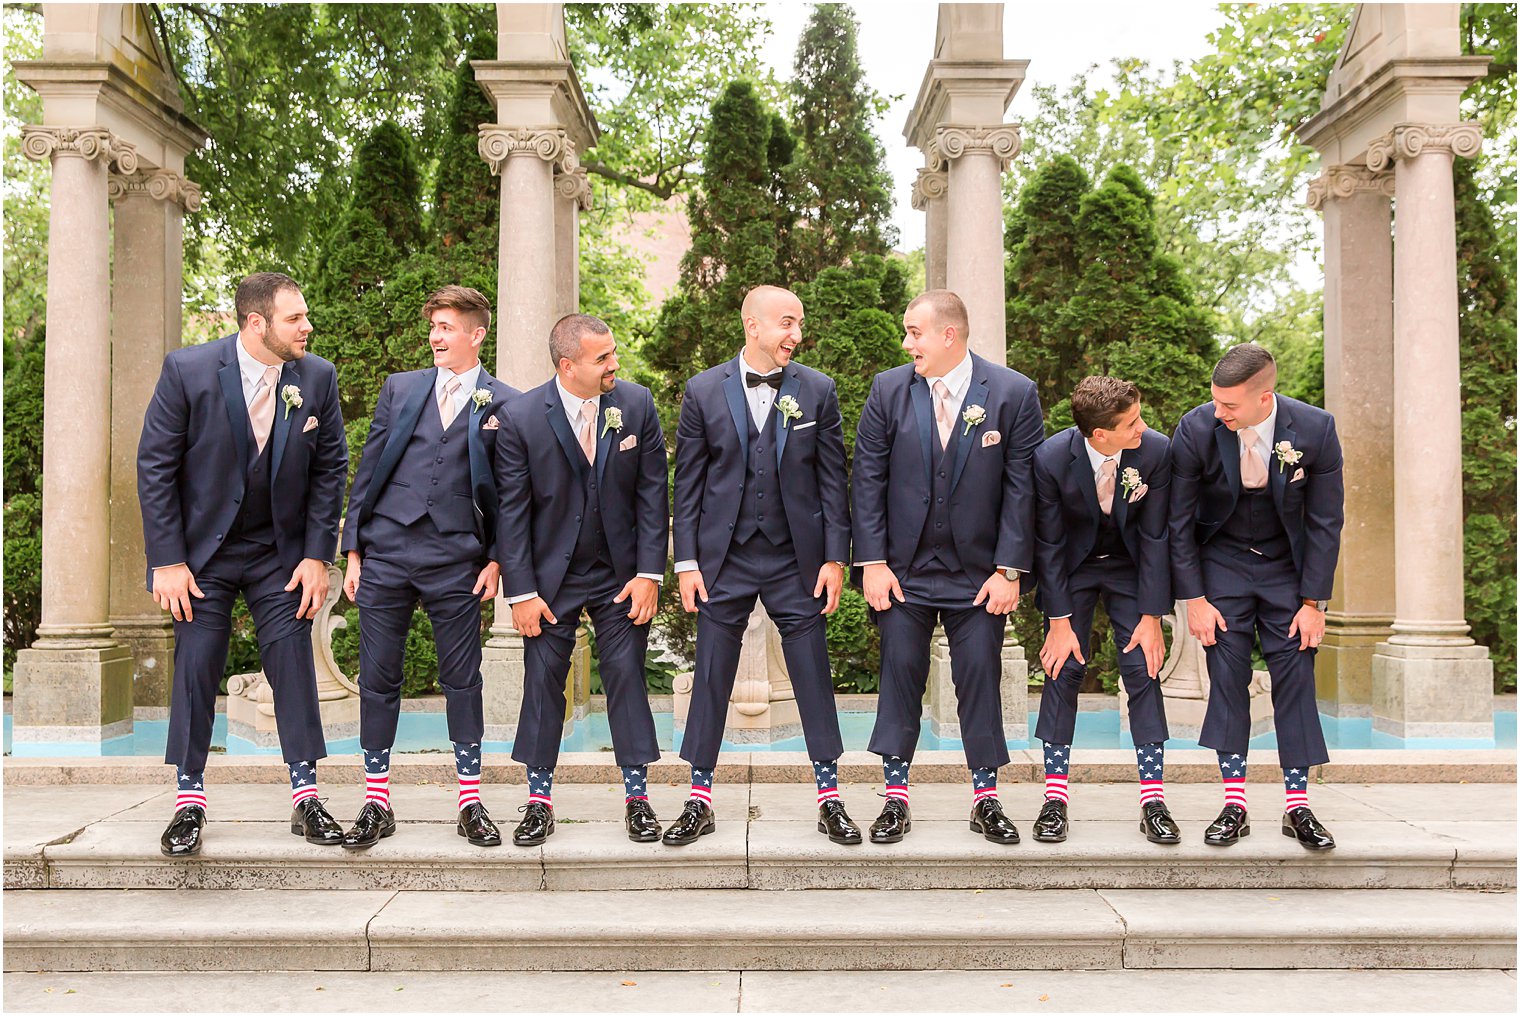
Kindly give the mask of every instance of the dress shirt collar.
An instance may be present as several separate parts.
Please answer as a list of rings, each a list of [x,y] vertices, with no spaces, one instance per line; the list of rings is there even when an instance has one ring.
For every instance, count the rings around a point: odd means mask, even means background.
[[[1107,456],[1097,450],[1085,436],[1083,441],[1091,467],[1095,475],[1099,472],[1104,461],[1111,459],[1115,461],[1116,467],[1123,450]]]
[[[941,376],[924,378],[930,387],[931,395],[933,389],[934,381],[943,380],[948,390],[951,401],[957,402],[963,398],[968,387],[972,372],[972,358],[968,349],[961,362]]]
[[[468,398],[478,386],[478,378],[483,366],[478,360],[475,365],[462,373],[456,374],[446,368],[438,367],[435,382],[435,398],[442,393],[449,379],[457,377],[460,382],[460,387],[455,393],[456,399],[461,393]]]
[[[245,391],[252,393],[261,380],[266,369],[271,365],[263,363],[251,355],[245,347],[240,333],[233,339],[236,347],[240,373],[243,380]],[[272,365],[279,367],[283,370],[283,363]]]
[[[555,380],[555,385],[567,416],[574,427],[579,425],[582,404],[585,400],[568,391],[563,385],[557,374]],[[591,398],[596,410],[600,410],[600,394]]]
[[[751,372],[766,377],[779,373],[785,368],[778,366],[769,371],[761,372],[749,364],[744,356],[744,350],[742,347],[737,357],[738,368],[741,374],[741,380],[745,372]]]
[[[1272,399],[1272,408],[1266,419],[1252,429],[1256,432],[1256,446],[1264,464],[1269,461],[1275,434],[1275,426],[1278,413],[1278,403],[1274,392]],[[1244,438],[1237,433],[1242,453],[1245,449]]]

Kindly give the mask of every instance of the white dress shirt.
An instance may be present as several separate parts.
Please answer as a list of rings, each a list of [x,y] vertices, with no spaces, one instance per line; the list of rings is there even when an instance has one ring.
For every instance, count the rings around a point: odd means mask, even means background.
[[[240,334],[234,341],[237,351],[243,393],[245,400],[245,407],[249,405],[264,386],[263,375],[269,366],[275,366],[283,369],[283,363],[272,365],[262,363],[253,357],[244,346]]]
[[[455,418],[462,414],[478,385],[478,380],[482,365],[478,360],[475,365],[462,373],[456,374],[446,368],[438,367],[433,401],[435,410],[449,380],[457,377],[460,382],[459,388],[453,393],[454,411]]]
[[[1273,441],[1278,407],[1275,394],[1273,394],[1271,411],[1264,421],[1252,428],[1256,434],[1255,446],[1264,465],[1270,467],[1273,460]],[[1241,455],[1245,454],[1246,447],[1245,439],[1237,430],[1237,439]]]

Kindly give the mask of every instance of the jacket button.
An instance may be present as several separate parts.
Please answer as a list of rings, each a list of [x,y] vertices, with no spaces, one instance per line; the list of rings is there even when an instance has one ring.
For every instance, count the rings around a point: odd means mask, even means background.
[[[240,504],[240,498],[234,498],[234,503],[236,504]]]
[[[930,498],[928,497],[924,497],[922,502],[926,505],[930,503]]]
[[[218,533],[220,534],[216,534],[216,539],[219,541],[223,540],[223,534]]]
[[[567,553],[564,556],[567,561],[571,559],[571,554]]]
[[[427,506],[433,506],[433,501],[430,497],[426,502]]]
[[[757,521],[762,522],[765,520],[765,515],[761,514],[757,516]]]

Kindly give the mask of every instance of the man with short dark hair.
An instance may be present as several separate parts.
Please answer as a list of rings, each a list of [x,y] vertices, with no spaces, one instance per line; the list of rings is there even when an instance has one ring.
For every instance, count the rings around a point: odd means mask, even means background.
[[[1186,601],[1188,630],[1205,646],[1211,687],[1200,743],[1217,751],[1227,803],[1205,834],[1206,844],[1228,846],[1250,832],[1245,795],[1246,760],[1250,729],[1249,691],[1253,647],[1258,637],[1269,669],[1279,759],[1287,797],[1281,831],[1312,851],[1333,849],[1335,841],[1307,806],[1309,768],[1329,761],[1314,694],[1314,657],[1324,633],[1326,604],[1331,594],[1343,520],[1342,456],[1333,417],[1323,410],[1273,392],[1277,375],[1275,359],[1261,346],[1246,344],[1229,349],[1212,374],[1212,401],[1185,414],[1173,435],[1170,540],[1175,596]]]
[[[294,280],[280,273],[256,273],[243,279],[234,297],[239,332],[215,341],[170,352],[144,418],[138,453],[138,474],[150,592],[175,618],[175,664],[165,761],[178,767],[176,813],[160,840],[163,854],[181,858],[199,853],[206,812],[204,772],[215,716],[215,702],[228,653],[232,604],[242,592],[254,620],[263,670],[273,693],[281,748],[290,775],[292,798],[291,830],[311,843],[335,845],[343,832],[317,799],[315,765],[327,753],[319,718],[310,623],[327,595],[329,566],[335,547],[348,459],[334,366],[306,350],[311,328],[303,295]]]
[[[1181,835],[1164,802],[1163,761],[1168,728],[1157,677],[1166,652],[1159,618],[1171,609],[1167,536],[1170,469],[1167,438],[1147,428],[1141,416],[1141,394],[1133,383],[1112,377],[1090,376],[1079,382],[1070,399],[1075,425],[1047,439],[1036,454],[1038,601],[1046,618],[1046,637],[1039,654],[1045,675],[1036,734],[1044,746],[1045,800],[1032,829],[1036,841],[1063,842],[1068,834],[1069,775],[1080,688],[1085,677],[1095,610],[1100,599],[1109,619],[1126,692],[1140,784],[1141,830],[1152,843],[1176,844]]]
[[[475,846],[499,846],[501,837],[479,796],[483,726],[481,604],[496,595],[500,570],[493,558],[498,501],[517,495],[495,470],[492,440],[503,401],[516,391],[488,374],[478,358],[491,318],[489,301],[477,290],[450,284],[431,295],[422,310],[429,323],[434,367],[388,375],[382,387],[352,489],[341,544],[348,557],[344,591],[360,608],[360,745],[364,754],[366,789],[364,804],[342,844],[348,849],[363,849],[396,832],[396,821],[389,797],[389,767],[399,716],[406,639],[419,601],[431,620],[459,788],[456,831]]]
[[[647,798],[647,765],[660,757],[645,681],[645,654],[666,561],[669,524],[667,464],[663,434],[650,390],[618,378],[617,344],[606,323],[590,315],[571,314],[556,323],[548,340],[556,375],[545,384],[508,400],[494,450],[499,471],[515,496],[501,500],[496,553],[515,629],[524,637],[524,676],[521,712],[512,755],[527,768],[529,799],[512,841],[519,846],[541,845],[556,828],[551,794],[566,709],[565,687],[581,611],[589,616],[595,635],[615,760],[623,771],[626,834],[635,842],[657,842],[662,831]]]

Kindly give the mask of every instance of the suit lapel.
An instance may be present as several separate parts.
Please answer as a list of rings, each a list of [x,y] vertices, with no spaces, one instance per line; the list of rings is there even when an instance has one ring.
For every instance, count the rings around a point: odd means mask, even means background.
[[[423,410],[430,402],[437,376],[437,367],[425,371],[415,379],[413,390],[408,394],[390,428],[376,473],[372,489],[375,497],[391,475],[414,431]]]
[[[1072,432],[1072,468],[1075,474],[1075,481],[1083,503],[1094,522],[1100,522],[1101,510],[1096,493],[1096,483],[1084,440],[1080,431],[1074,428]]]
[[[1290,477],[1285,467],[1275,461],[1275,456],[1270,449],[1267,465],[1269,484],[1278,514],[1282,515],[1286,485]],[[1293,429],[1288,407],[1282,398],[1274,395],[1277,400],[1277,415],[1274,434],[1271,443],[1274,450],[1281,442],[1286,441],[1293,445],[1296,440],[1296,434]]]
[[[468,451],[472,491],[494,491],[494,479],[480,426],[484,422],[483,417],[490,407],[477,408],[472,397],[465,405]],[[482,365],[477,378],[477,387],[490,391],[494,402],[500,395],[495,379],[490,376]],[[477,496],[476,509],[484,514],[484,509]]]
[[[1123,476],[1125,469],[1133,466],[1138,469],[1138,461],[1140,454],[1140,448],[1122,450],[1117,463],[1118,473],[1116,477],[1115,496],[1113,511],[1113,519],[1122,534],[1127,519],[1128,507],[1129,502],[1123,491]]]
[[[1223,470],[1231,496],[1231,511],[1241,489],[1241,482],[1239,456],[1240,452],[1239,439],[1236,433],[1221,423],[1215,423],[1214,435],[1222,463]]]
[[[218,374],[224,398],[232,436],[237,449],[241,468],[245,472],[250,458],[249,451],[251,438],[249,416],[243,393],[242,381],[235,345],[239,340],[236,333],[223,341],[227,343],[224,358],[224,365],[219,369]]]
[[[970,433],[965,433],[968,429],[962,420],[958,418],[953,422],[953,432],[959,439],[951,482],[951,490],[955,489],[969,456],[971,449],[978,444],[986,422],[980,427],[969,428]],[[961,404],[961,416],[972,406],[983,406],[985,411],[988,392],[985,376],[977,379],[974,375]],[[980,374],[980,366],[973,357],[973,366]]]
[[[611,391],[602,395],[600,401],[600,413],[592,425],[597,428],[596,451],[596,474],[599,483],[604,473],[607,462],[622,436],[622,429],[616,430],[606,426],[607,411],[612,408],[622,409],[617,398],[617,387]],[[625,429],[628,421],[623,421]]]
[[[773,406],[772,413],[776,415],[777,430],[776,459],[779,468],[791,425],[801,421],[795,417],[791,424],[784,425],[779,415],[779,400],[789,397],[795,399],[801,387],[800,377],[794,367],[788,366],[784,372],[784,380],[777,399],[777,406]]]
[[[271,479],[278,476],[285,447],[292,433],[298,433],[292,423],[300,423],[310,411],[303,396],[301,408],[287,410],[282,393],[287,385],[293,385],[299,388],[301,377],[296,361],[287,361],[283,367],[276,392],[275,415],[271,436],[272,448]]]
[[[737,361],[730,361],[723,383],[724,394],[738,435],[742,461],[747,461],[748,405],[743,392],[743,378],[737,368]]]
[[[551,428],[554,432],[571,467],[578,479],[583,479],[587,466],[586,459],[577,441],[565,412],[564,404],[555,381],[551,379],[545,387],[545,410]]]
[[[919,433],[927,488],[933,490],[933,466],[931,442],[935,440],[932,405],[932,400],[927,383],[915,372],[909,379],[909,392]]]

